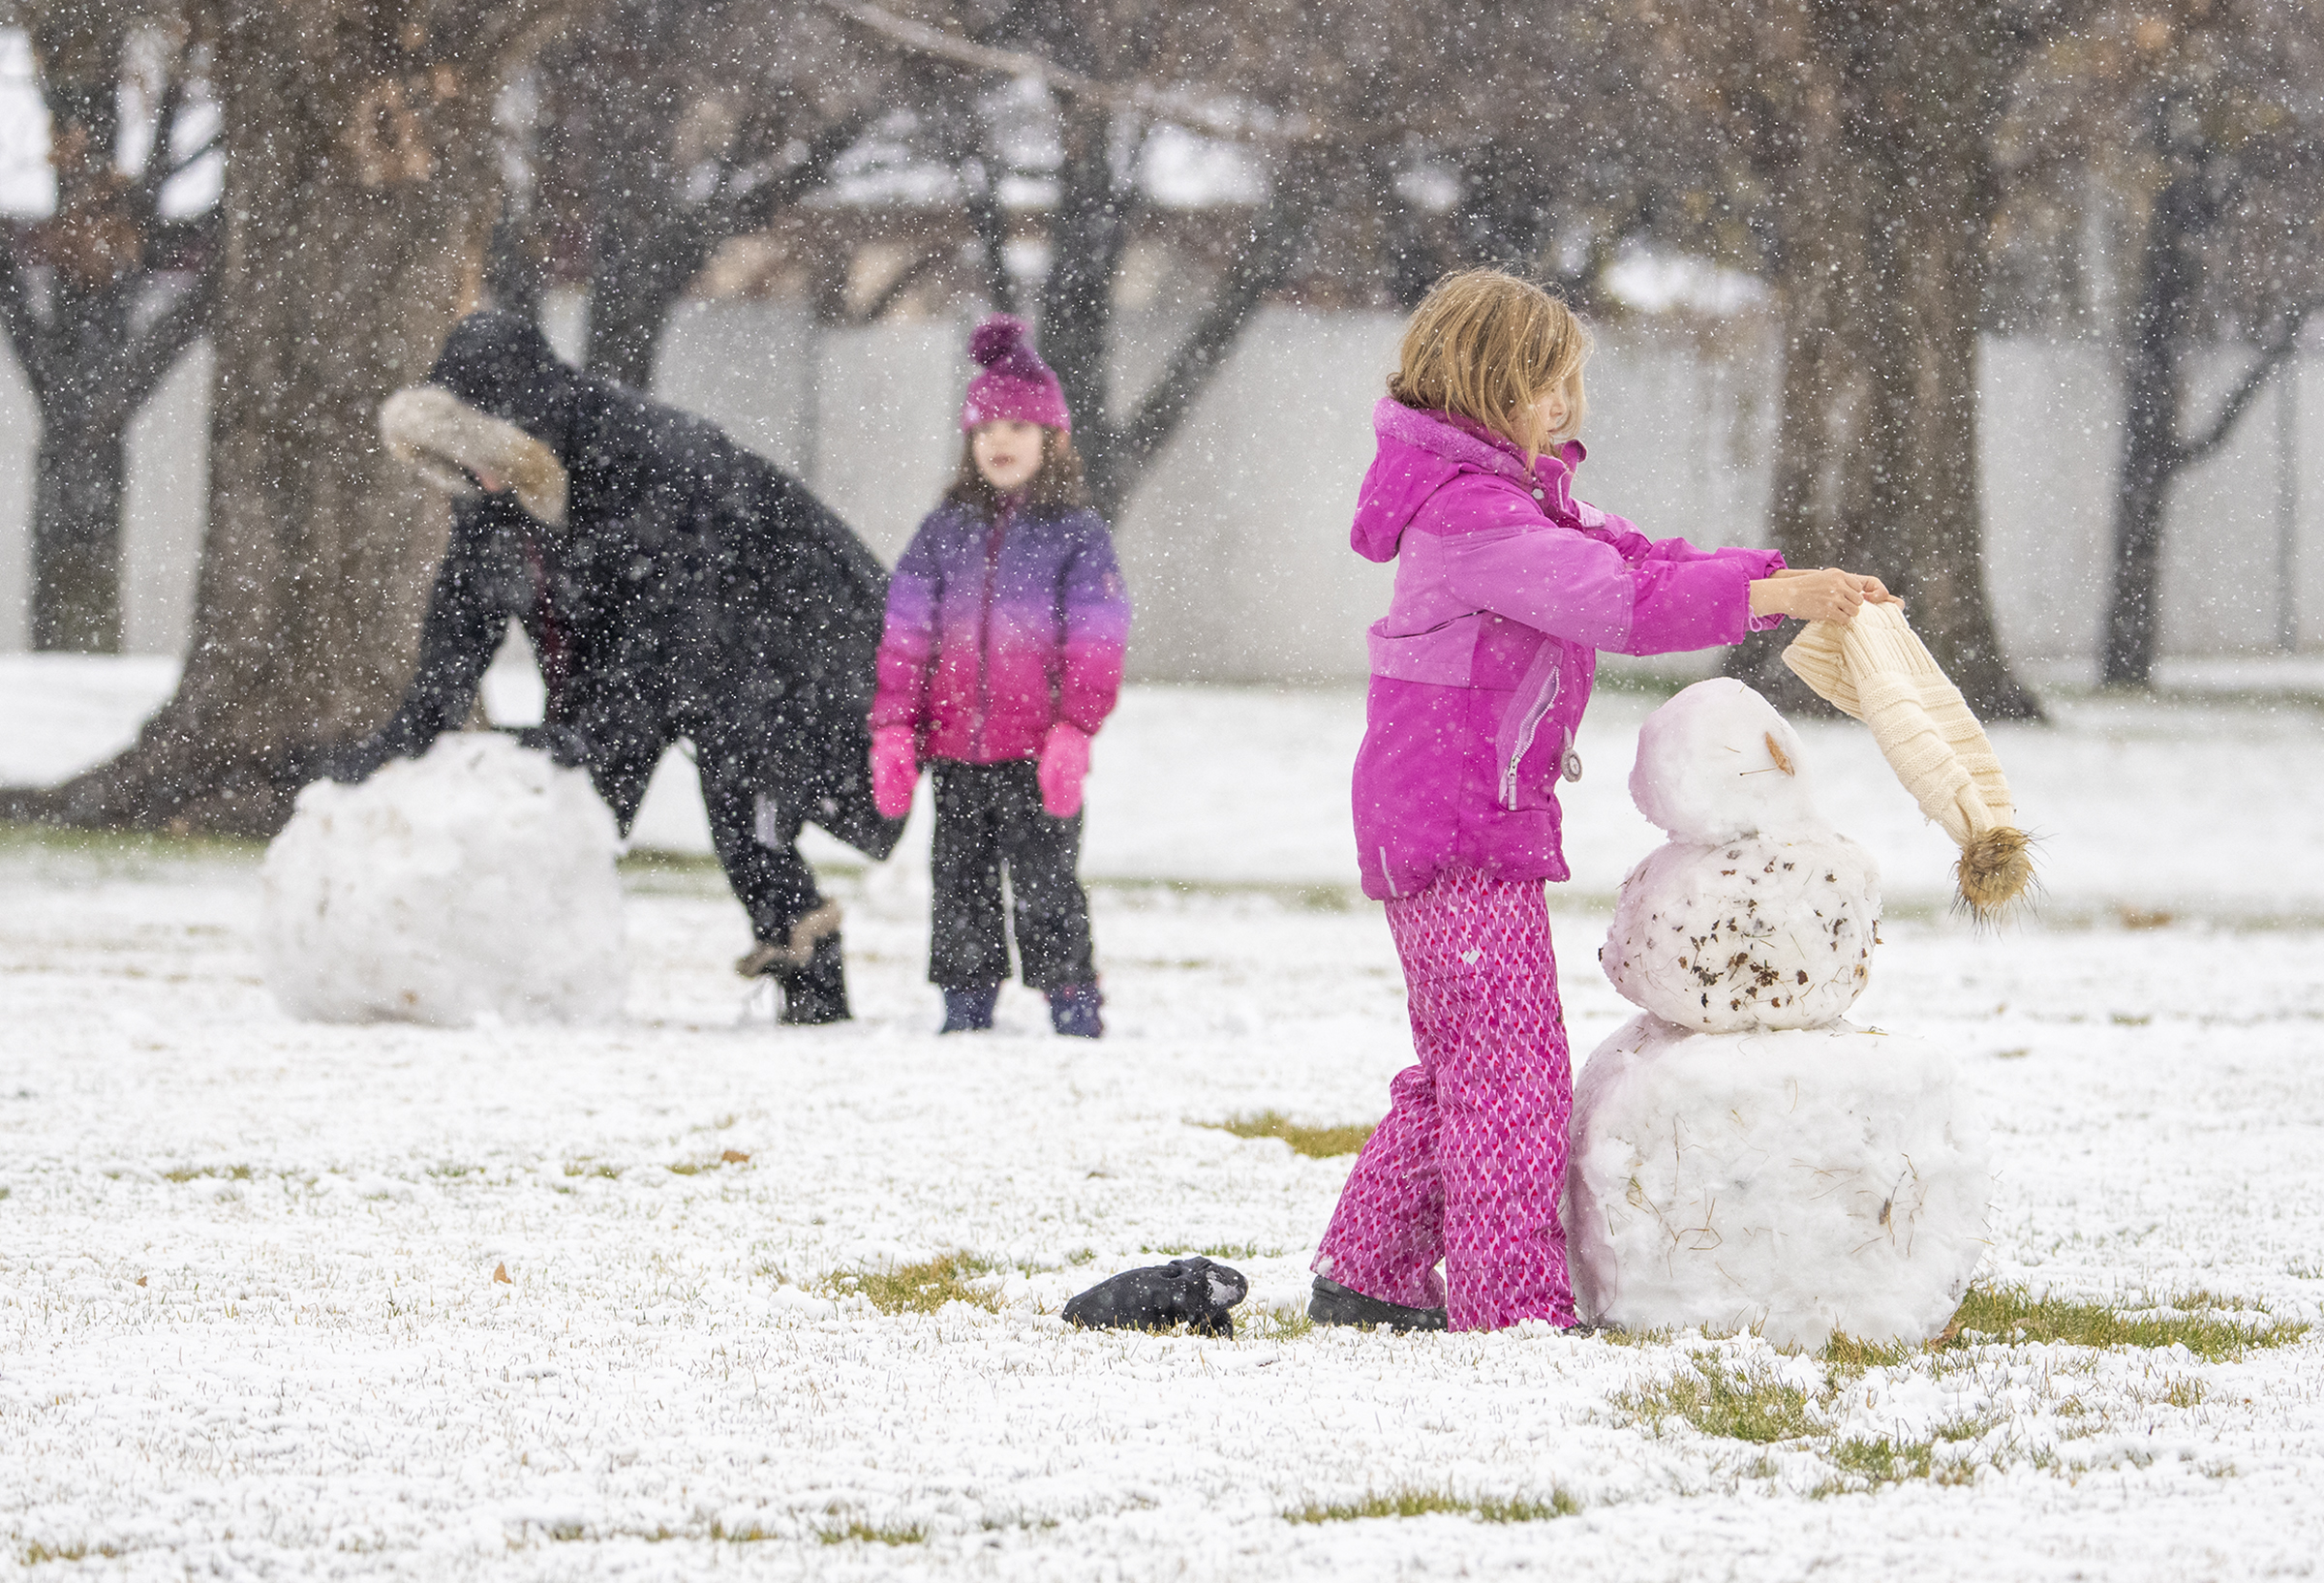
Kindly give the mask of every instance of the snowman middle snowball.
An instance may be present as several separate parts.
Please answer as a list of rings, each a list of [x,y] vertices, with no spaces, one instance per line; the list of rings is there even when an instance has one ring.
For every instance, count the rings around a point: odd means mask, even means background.
[[[1704,1032],[1818,1027],[1844,1015],[1866,987],[1880,911],[1878,867],[1868,852],[1824,822],[1808,793],[1798,735],[1762,697],[1736,680],[1717,679],[1691,685],[1653,714],[1643,728],[1630,788],[1636,806],[1670,837],[1625,878],[1601,962],[1619,993],[1668,1022]]]

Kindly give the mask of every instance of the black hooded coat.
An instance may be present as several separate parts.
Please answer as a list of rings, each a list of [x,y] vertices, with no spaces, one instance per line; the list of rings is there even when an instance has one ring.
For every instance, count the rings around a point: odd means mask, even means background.
[[[681,736],[691,740],[718,855],[761,941],[779,940],[820,900],[795,841],[809,821],[876,859],[891,852],[903,826],[878,816],[870,791],[868,717],[886,594],[886,572],[858,537],[798,480],[704,421],[563,364],[531,320],[485,312],[461,320],[449,337],[427,381],[544,442],[567,472],[566,525],[546,527],[504,493],[460,500],[424,624],[417,669],[400,708],[360,756],[413,755],[466,719],[510,618],[522,623],[542,669],[548,697],[542,742],[564,761],[586,769],[627,834],[662,752]]]

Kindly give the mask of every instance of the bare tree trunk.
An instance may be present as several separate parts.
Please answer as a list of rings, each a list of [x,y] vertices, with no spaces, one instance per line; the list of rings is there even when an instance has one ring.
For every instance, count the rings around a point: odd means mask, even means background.
[[[314,749],[372,729],[391,709],[408,681],[427,588],[446,532],[442,508],[386,458],[374,430],[377,406],[391,390],[423,378],[451,323],[474,300],[496,195],[488,119],[503,66],[552,8],[502,5],[455,18],[439,10],[353,1],[225,0],[217,22],[217,73],[228,140],[219,318],[233,333],[220,338],[213,383],[208,527],[198,583],[192,645],[178,689],[123,756],[47,793],[8,800],[17,816],[257,833],[278,828]]]
[[[31,640],[35,651],[114,654],[121,648],[121,531],[126,471],[124,427],[105,421],[80,424],[45,420],[36,449],[32,544]]]
[[[2172,109],[2167,97],[2156,109],[2168,175],[2150,212],[2140,259],[2139,290],[2125,349],[2123,447],[2118,472],[2112,582],[2101,662],[2101,683],[2115,686],[2147,687],[2151,683],[2157,632],[2160,547],[2186,397],[2184,361],[2201,279],[2200,237],[2211,218],[2201,151],[2171,135]]]
[[[1786,367],[1772,516],[1777,546],[1794,565],[1840,563],[1882,576],[1906,600],[1915,628],[1976,710],[1988,718],[2039,718],[2039,704],[2011,672],[1998,641],[1983,582],[1983,513],[1978,464],[1978,324],[1992,191],[1989,136],[2017,55],[1955,13],[1969,8],[1934,2],[1891,8],[1878,28],[1853,11],[1827,21],[1822,69],[1833,76],[1825,121],[1793,137],[1778,177],[1776,222],[1783,275]],[[1775,644],[1766,638],[1735,655],[1730,667],[1793,702],[1799,695],[1773,662]]]

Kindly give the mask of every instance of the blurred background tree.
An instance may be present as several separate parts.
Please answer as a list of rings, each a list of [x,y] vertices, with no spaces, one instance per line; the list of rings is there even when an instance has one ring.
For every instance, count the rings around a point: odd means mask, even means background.
[[[2080,0],[1908,0],[1874,8],[1833,0],[1763,0],[1749,7],[1687,0],[1636,0],[1637,33],[1658,63],[1649,76],[1676,113],[1709,123],[1733,150],[1765,235],[1765,266],[1780,306],[1784,368],[1771,518],[1776,544],[1795,565],[1838,564],[1881,574],[1908,602],[1915,628],[1982,716],[2036,718],[2039,703],[2011,671],[1996,638],[1984,578],[1983,509],[1978,472],[1978,341],[1997,193],[1996,141],[2021,72],[2044,40],[2072,29],[2090,8]],[[1780,641],[1766,636],[1738,650],[1735,672],[1789,707],[1805,703],[1805,690],[1776,661]]]
[[[130,0],[46,0],[20,10],[49,127],[49,163],[56,192],[51,213],[16,238],[0,233],[0,320],[39,413],[30,540],[30,639],[34,650],[116,654],[122,637],[122,540],[128,426],[161,381],[209,323],[218,211],[172,216],[164,195],[212,149],[211,114],[201,85],[202,58],[180,17]]]
[[[2099,675],[2106,685],[2148,687],[2156,656],[2163,527],[2171,491],[2184,470],[2218,450],[2296,348],[2305,320],[2324,306],[2324,14],[2297,0],[2183,0],[2109,10],[2079,34],[2055,43],[2044,65],[2048,126],[2027,132],[2028,142],[2048,135],[2085,173],[2084,194],[2108,194],[2128,222],[2126,289],[2119,310],[2125,402],[2115,511],[2112,582]],[[2199,417],[2193,390],[2199,358],[2223,344],[2253,348],[2222,395]]]
[[[176,692],[124,754],[48,792],[13,798],[16,816],[263,833],[279,828],[315,746],[361,734],[385,715],[409,681],[419,610],[446,532],[437,502],[386,457],[376,437],[376,409],[388,392],[423,377],[452,321],[475,300],[500,191],[491,127],[496,98],[511,71],[577,13],[559,1],[201,0],[187,13],[191,37],[206,50],[222,118],[225,163],[211,314],[233,331],[215,340],[207,522],[188,655]]]

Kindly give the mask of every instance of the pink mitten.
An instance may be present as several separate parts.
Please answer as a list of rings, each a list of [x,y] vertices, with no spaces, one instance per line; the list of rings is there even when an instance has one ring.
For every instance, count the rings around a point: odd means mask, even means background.
[[[1084,786],[1089,765],[1090,737],[1077,728],[1060,720],[1050,728],[1039,760],[1037,774],[1045,810],[1054,817],[1068,818],[1082,810]]]
[[[886,726],[875,729],[872,734],[871,761],[873,800],[878,812],[887,819],[903,818],[910,810],[918,771],[915,732],[910,726]]]

